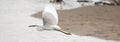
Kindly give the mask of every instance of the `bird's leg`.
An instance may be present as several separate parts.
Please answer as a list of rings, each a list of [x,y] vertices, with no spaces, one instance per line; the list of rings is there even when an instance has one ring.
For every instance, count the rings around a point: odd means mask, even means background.
[[[55,30],[63,33],[67,35],[73,35],[69,32],[68,32],[58,29],[53,29]]]

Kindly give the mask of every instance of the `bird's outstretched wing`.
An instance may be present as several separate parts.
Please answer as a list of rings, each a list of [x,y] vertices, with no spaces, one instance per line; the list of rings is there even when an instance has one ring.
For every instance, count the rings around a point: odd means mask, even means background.
[[[44,10],[42,14],[43,21],[43,25],[57,25],[58,23],[58,15],[55,8],[50,4],[48,5],[46,5]]]

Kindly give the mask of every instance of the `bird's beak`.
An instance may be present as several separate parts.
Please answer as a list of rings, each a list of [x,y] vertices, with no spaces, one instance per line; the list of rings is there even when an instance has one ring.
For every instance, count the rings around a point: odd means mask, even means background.
[[[30,25],[27,27],[38,27],[38,25]]]

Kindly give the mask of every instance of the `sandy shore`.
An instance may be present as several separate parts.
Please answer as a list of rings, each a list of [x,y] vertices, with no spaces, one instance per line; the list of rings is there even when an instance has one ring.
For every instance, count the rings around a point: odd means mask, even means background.
[[[58,10],[59,19],[59,23],[58,26],[59,24],[61,28],[66,31],[71,32],[78,35],[82,35],[86,36],[85,35],[89,36],[93,36],[105,39],[114,40],[120,40],[120,6],[93,6],[89,7],[85,7],[79,8],[68,10]],[[39,12],[33,15],[32,16],[37,18],[41,18],[41,12]]]

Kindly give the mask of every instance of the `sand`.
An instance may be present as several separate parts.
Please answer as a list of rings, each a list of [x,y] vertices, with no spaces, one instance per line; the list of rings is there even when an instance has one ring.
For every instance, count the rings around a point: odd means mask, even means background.
[[[120,40],[120,6],[90,6],[88,7],[82,7],[74,9],[66,10],[58,10],[59,19],[59,23],[58,25],[64,30],[78,35],[89,36],[93,36],[98,37],[103,39],[114,40]],[[32,16],[36,18],[41,19],[41,14],[43,13],[39,12],[33,15]]]

